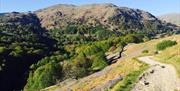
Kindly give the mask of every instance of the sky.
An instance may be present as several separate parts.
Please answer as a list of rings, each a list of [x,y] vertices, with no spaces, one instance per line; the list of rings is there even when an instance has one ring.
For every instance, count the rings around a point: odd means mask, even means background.
[[[54,5],[59,4],[68,4],[81,5],[85,4],[102,3],[111,3],[121,7],[127,7],[141,9],[149,12],[157,16],[169,13],[180,13],[180,0],[0,0],[0,13],[16,11],[17,12],[22,12],[33,11],[44,8]]]

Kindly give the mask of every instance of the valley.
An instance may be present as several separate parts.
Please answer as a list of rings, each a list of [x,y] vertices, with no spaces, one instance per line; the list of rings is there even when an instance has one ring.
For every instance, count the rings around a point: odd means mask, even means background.
[[[169,81],[173,83],[166,84],[168,88],[162,88],[158,89],[151,87],[149,87],[148,91],[152,89],[168,91],[168,90],[172,89],[170,85],[174,85],[173,81],[177,79],[176,74],[176,70],[179,77],[179,70],[180,34],[180,26],[167,22],[161,20],[155,16],[148,12],[143,10],[125,7],[120,7],[110,3],[106,3],[102,4],[75,5],[67,4],[59,4],[30,12],[15,12],[0,13],[0,90],[5,91],[84,91],[139,91],[141,80],[137,80],[142,74],[147,73],[147,70],[152,69],[154,64],[148,62],[154,62],[153,59],[160,62],[157,64],[166,65],[165,72],[169,78],[175,78]],[[154,75],[154,79],[163,78],[164,76],[161,71]],[[154,84],[158,86],[165,85],[166,81],[161,84]],[[151,60],[146,56],[152,56]],[[151,75],[146,77],[151,78]],[[171,73],[167,74],[169,70]],[[179,91],[179,88],[175,89]]]

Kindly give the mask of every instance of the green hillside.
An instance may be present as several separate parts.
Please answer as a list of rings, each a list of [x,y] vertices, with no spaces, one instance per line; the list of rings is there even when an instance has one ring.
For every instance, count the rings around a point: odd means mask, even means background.
[[[137,9],[133,9],[125,7],[121,7],[111,4],[94,4],[78,6],[61,4],[31,12],[21,12],[0,13],[0,85],[0,90],[5,91],[14,91],[18,90],[33,91],[38,91],[46,88],[50,86],[54,89],[58,88],[58,89],[62,88],[67,89],[65,84],[67,80],[71,79],[78,81],[81,79],[91,76],[93,74],[104,72],[102,76],[85,80],[88,82],[78,82],[74,85],[72,85],[73,90],[81,89],[85,91],[99,84],[105,84],[104,87],[109,86],[108,89],[125,89],[129,90],[133,85],[137,78],[148,66],[134,58],[138,56],[143,55],[157,54],[157,51],[154,46],[162,40],[169,39],[176,40],[172,38],[180,39],[179,36],[174,34],[180,34],[178,26],[172,24],[163,22],[151,14],[145,11]],[[118,82],[121,76],[126,76],[122,81]],[[117,85],[110,86],[111,84],[117,82]],[[122,57],[122,62],[117,60]],[[167,38],[162,37],[172,36]],[[56,85],[60,83],[60,86]],[[164,54],[159,54],[160,56]],[[172,54],[173,57],[175,54]],[[109,68],[109,70],[105,70]]]

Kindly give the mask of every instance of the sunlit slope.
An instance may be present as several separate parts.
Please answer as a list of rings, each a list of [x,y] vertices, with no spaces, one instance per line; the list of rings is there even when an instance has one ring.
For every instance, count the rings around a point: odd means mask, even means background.
[[[155,56],[155,59],[161,62],[168,63],[168,64],[172,64],[176,69],[179,76],[180,78],[180,42],[178,42],[178,44],[172,47],[166,49],[159,54]]]
[[[107,67],[103,70],[98,73],[96,73],[87,77],[83,78],[79,80],[72,80],[62,83],[52,86],[43,90],[44,91],[50,91],[61,90],[65,91],[69,90],[76,91],[87,91],[97,89],[99,90],[98,87],[106,88],[102,90],[119,91],[128,91],[133,87],[135,82],[136,82],[138,77],[144,70],[148,68],[149,67],[145,64],[135,59],[132,58],[135,57],[146,55],[158,55],[155,57],[160,58],[162,58],[162,60],[166,61],[169,60],[173,60],[176,59],[176,61],[172,62],[168,62],[171,63],[179,70],[178,65],[180,65],[180,62],[178,62],[179,58],[180,39],[180,35],[174,35],[169,37],[164,38],[156,39],[146,42],[138,44],[129,44],[125,49],[124,56],[126,56],[118,61],[118,62]],[[160,53],[162,54],[156,54],[156,44],[164,40],[174,40],[178,42],[178,44],[165,50]],[[148,53],[142,53],[143,50],[148,50]],[[169,56],[163,57],[168,53],[170,53]],[[114,83],[110,86],[106,84],[112,83]],[[168,58],[170,57],[173,57],[169,59]],[[163,59],[167,59],[167,60],[165,60]],[[123,79],[120,78],[122,77]],[[108,87],[103,87],[106,86]]]
[[[173,35],[175,36],[166,37],[168,38],[156,39],[143,43],[139,44],[133,44],[130,46],[128,46],[128,50],[124,52],[127,54],[131,53],[133,51],[138,50],[144,48],[146,50],[148,50],[148,53],[144,54],[141,55],[152,55],[156,56],[154,58],[159,61],[162,62],[171,64],[175,67],[178,72],[179,77],[180,75],[180,35]],[[156,44],[164,40],[173,40],[177,42],[177,45],[170,47],[162,51],[158,54],[156,54],[157,50],[156,52]]]
[[[142,49],[147,50],[148,50],[148,53],[144,54],[145,55],[150,54],[148,55],[152,54],[151,55],[156,53],[156,44],[164,40],[174,40],[178,43],[180,43],[180,35],[172,35],[174,36],[166,37],[167,38],[154,39],[150,41],[138,44],[129,44],[131,45],[126,48],[129,49],[124,52],[125,54],[129,54],[133,52],[134,51]]]

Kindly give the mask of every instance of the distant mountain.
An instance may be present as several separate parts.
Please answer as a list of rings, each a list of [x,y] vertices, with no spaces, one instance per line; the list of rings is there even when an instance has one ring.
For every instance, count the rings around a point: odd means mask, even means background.
[[[169,13],[171,14],[167,14],[159,16],[159,20],[160,19],[164,21],[172,23],[177,25],[180,26],[180,13]]]
[[[129,31],[133,31],[144,30],[142,31],[148,30],[146,31],[154,30],[154,32],[160,32],[158,31],[164,32],[168,30],[175,30],[175,26],[172,27],[172,25],[167,25],[167,23],[162,22],[157,18],[151,14],[145,11],[137,9],[133,9],[125,7],[119,7],[115,5],[111,4],[94,4],[78,6],[72,5],[59,4],[59,5],[52,6],[44,9],[39,10],[35,12],[39,18],[41,22],[42,26],[48,29],[60,28],[61,29],[69,25],[79,25],[98,26],[100,25],[110,30],[117,31],[122,31],[126,30],[126,32]]]
[[[93,4],[77,6],[73,5],[60,4],[58,5],[52,6],[47,8],[41,9],[31,13],[30,12],[25,14],[26,13],[11,12],[13,13],[1,13],[0,16],[4,16],[8,17],[3,19],[0,21],[1,24],[7,21],[9,22],[7,23],[13,22],[13,24],[20,24],[20,25],[29,23],[30,22],[36,25],[36,26],[46,28],[47,30],[52,29],[64,29],[71,25],[75,25],[77,26],[82,25],[88,27],[95,27],[99,26],[105,29],[113,31],[122,33],[124,34],[136,32],[140,33],[147,33],[155,35],[155,34],[160,33],[164,33],[168,31],[174,31],[180,28],[176,27],[178,26],[168,23],[164,22],[160,20],[153,15],[145,11],[137,9],[133,9],[125,7],[119,7],[115,5],[111,4]],[[10,20],[5,20],[5,19],[9,19]]]

